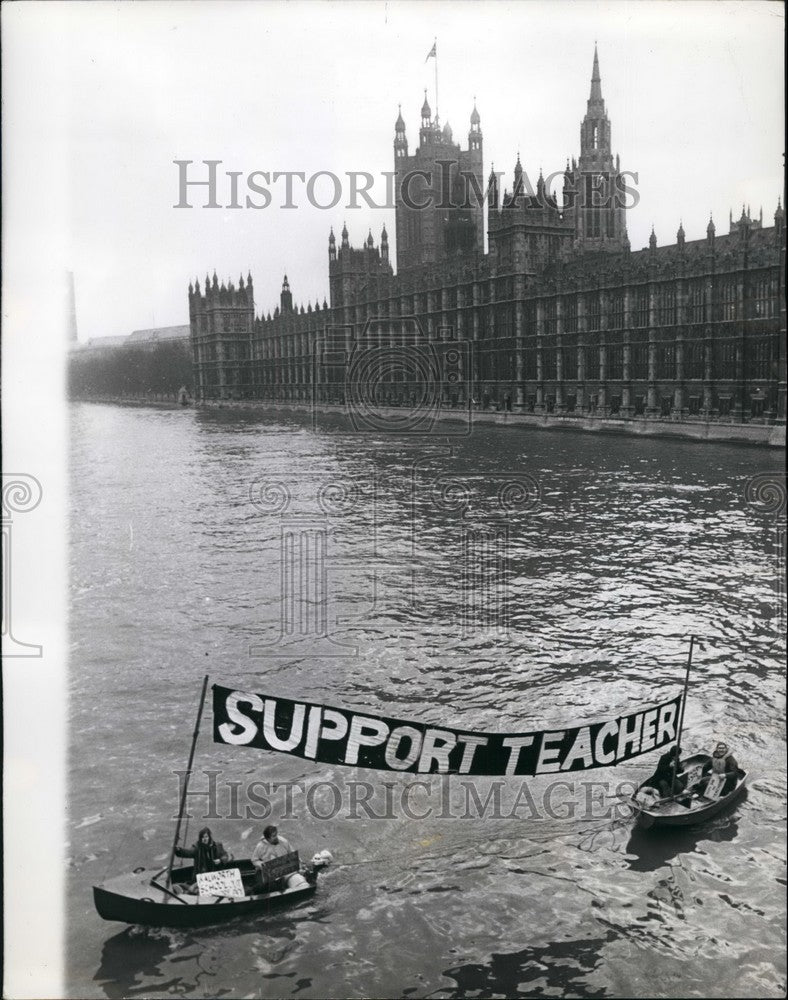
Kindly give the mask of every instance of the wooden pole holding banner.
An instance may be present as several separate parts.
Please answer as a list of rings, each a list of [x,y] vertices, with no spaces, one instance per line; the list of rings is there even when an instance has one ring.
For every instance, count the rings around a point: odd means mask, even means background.
[[[206,694],[209,677],[205,675],[202,687],[198,712],[192,739],[191,747],[180,802],[176,830],[167,868],[166,883],[169,887],[171,883],[171,873],[174,861],[176,848],[178,844],[190,777],[192,772],[194,756]]]
[[[691,666],[694,641],[694,635],[690,636],[690,645],[686,670],[679,721],[677,730],[676,745],[676,753],[673,764],[673,770],[671,784],[671,794],[675,796],[676,790],[675,786],[680,753],[681,741],[684,719]]]

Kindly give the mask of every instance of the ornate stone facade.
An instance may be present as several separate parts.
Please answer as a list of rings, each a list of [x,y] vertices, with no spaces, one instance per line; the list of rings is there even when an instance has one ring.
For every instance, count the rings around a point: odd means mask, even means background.
[[[255,316],[251,277],[226,287],[214,278],[188,288],[197,400],[252,399],[286,402],[345,403],[350,371],[367,373],[369,395],[379,405],[412,406],[433,379],[444,405],[616,418],[785,423],[784,211],[780,204],[768,229],[745,208],[727,235],[718,236],[711,220],[704,240],[687,241],[680,224],[673,245],[658,247],[653,231],[648,248],[633,253],[625,229],[626,191],[602,97],[596,52],[587,111],[581,127],[581,157],[567,164],[561,205],[541,178],[532,192],[517,161],[514,190],[499,197],[497,174],[492,173],[487,191],[488,253],[483,253],[482,134],[479,114],[474,106],[467,152],[454,145],[450,129],[433,120],[425,99],[418,152],[409,157],[404,121],[397,117],[394,146],[397,175],[397,274],[392,273],[386,229],[377,248],[371,233],[360,250],[352,248],[345,227],[338,247],[332,230],[329,240],[330,305],[294,308],[287,277],[274,315]],[[401,194],[402,173],[437,166],[454,193],[447,210],[413,208]],[[448,155],[460,170],[449,175],[438,161]],[[427,371],[412,359],[428,348]],[[353,363],[364,353],[372,360],[364,367]]]

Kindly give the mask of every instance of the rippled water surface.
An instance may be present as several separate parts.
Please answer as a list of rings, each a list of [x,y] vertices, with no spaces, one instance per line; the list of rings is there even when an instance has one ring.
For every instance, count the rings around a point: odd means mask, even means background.
[[[746,502],[745,486],[754,475],[780,472],[782,455],[751,448],[496,428],[476,429],[468,438],[355,434],[348,425],[235,411],[151,410],[80,404],[72,412],[70,758],[68,995],[75,997],[635,997],[780,996],[784,994],[785,886],[784,674],[776,515],[765,502]],[[212,743],[207,719],[198,746],[193,790],[205,791],[216,772],[215,835],[239,857],[251,850],[266,820],[247,815],[249,782],[284,783],[269,795],[274,820],[305,857],[328,847],[336,858],[311,900],[279,915],[188,932],[154,931],[103,922],[93,910],[91,884],[141,865],[165,864],[174,829],[173,816],[203,675],[232,686],[472,730],[528,730],[608,718],[678,692],[691,633],[699,636],[686,718],[686,750],[726,737],[752,778],[745,798],[704,825],[669,836],[636,832],[615,794],[618,783],[641,780],[653,768],[654,754],[558,788],[544,777],[497,787],[503,802],[480,816],[466,787],[435,777],[409,790],[413,777],[331,767]],[[313,601],[283,605],[283,538],[326,538],[325,580],[315,574],[314,548],[303,565]],[[328,595],[326,636],[314,635],[322,594]],[[205,799],[194,799],[190,840],[207,808]],[[488,778],[473,789],[482,800],[496,789]],[[288,811],[283,784],[296,783]]]

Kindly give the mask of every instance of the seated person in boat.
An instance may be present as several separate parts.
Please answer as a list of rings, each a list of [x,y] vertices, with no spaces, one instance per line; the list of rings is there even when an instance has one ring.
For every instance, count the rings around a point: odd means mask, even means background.
[[[654,773],[644,784],[656,789],[662,797],[667,797],[684,791],[686,786],[686,778],[680,774],[681,764],[678,746],[673,746],[670,750],[661,755]],[[675,785],[674,782],[674,765],[675,767]]]
[[[703,766],[703,776],[708,776],[701,787],[704,792],[720,783],[720,778],[714,780],[714,775],[725,776],[721,787],[713,797],[720,797],[728,794],[736,785],[739,769],[737,761],[725,743],[720,741],[711,755],[711,760]]]
[[[191,848],[183,848],[176,846],[175,853],[180,858],[192,858],[194,862],[194,876],[215,870],[218,866],[231,860],[231,855],[226,851],[221,843],[214,841],[210,829],[206,827],[199,831],[198,838]],[[184,887],[185,891],[197,892],[196,881]]]
[[[265,863],[290,853],[294,850],[289,842],[283,837],[279,837],[277,826],[269,825],[263,830],[263,836],[256,846],[252,855],[251,860],[259,875],[259,883],[258,888],[264,890],[272,887],[267,884],[263,869]]]

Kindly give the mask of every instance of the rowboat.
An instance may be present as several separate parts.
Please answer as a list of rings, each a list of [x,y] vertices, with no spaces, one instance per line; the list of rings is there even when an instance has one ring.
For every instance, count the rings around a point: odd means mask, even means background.
[[[672,827],[697,825],[715,815],[736,799],[746,786],[748,773],[739,767],[736,773],[736,782],[730,790],[723,795],[715,787],[718,783],[711,777],[707,787],[703,787],[703,768],[712,761],[711,754],[696,753],[683,760],[678,776],[686,781],[683,792],[662,799],[651,786],[644,782],[633,794],[630,801],[636,813],[638,826],[645,829],[655,826]]]
[[[737,767],[735,784],[726,793],[721,794],[730,775],[709,774],[712,756],[706,753],[696,753],[682,760],[679,771],[679,753],[675,755],[672,768],[673,788],[682,787],[682,792],[664,797],[650,784],[650,779],[639,786],[628,800],[636,815],[636,825],[646,830],[654,826],[667,827],[693,826],[701,823],[721,811],[743,791],[747,780],[747,772]],[[680,748],[681,744],[695,637],[691,635],[675,747]],[[707,766],[708,780],[704,780],[704,770]],[[676,784],[676,778],[682,778],[681,785]]]
[[[255,892],[258,881],[257,871],[249,859],[228,862],[217,867],[217,871],[238,869],[246,895],[240,896],[220,896],[191,893],[183,890],[196,881],[192,864],[174,868],[167,880],[167,869],[153,870],[138,868],[131,873],[112,878],[92,888],[97,913],[105,920],[157,927],[178,928],[204,926],[243,916],[265,915],[314,896],[319,871],[327,863],[323,855],[317,855],[306,865],[299,864],[297,851],[275,860],[279,863],[284,862],[296,869],[274,883],[271,891]]]
[[[94,904],[100,917],[107,920],[158,927],[194,927],[216,923],[240,916],[264,914],[309,898],[315,893],[318,873],[332,861],[329,851],[318,852],[309,863],[301,865],[297,851],[291,851],[257,866],[249,859],[226,861],[207,872],[195,872],[193,864],[174,865],[179,842],[187,795],[208,683],[207,674],[204,679],[179,808],[177,824],[167,867],[159,870],[136,868],[133,872],[115,877],[93,887]]]

